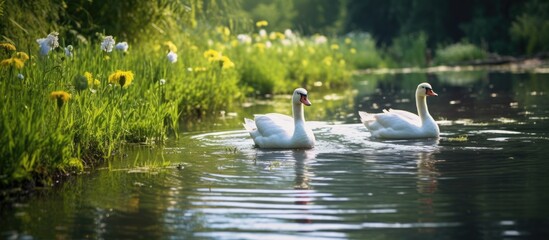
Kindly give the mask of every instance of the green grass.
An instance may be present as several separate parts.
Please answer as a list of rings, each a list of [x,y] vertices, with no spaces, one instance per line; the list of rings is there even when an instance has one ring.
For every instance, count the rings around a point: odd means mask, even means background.
[[[86,44],[75,44],[72,57],[66,56],[62,45],[54,49],[45,56],[40,56],[38,47],[25,50],[15,50],[2,49],[0,60],[19,58],[22,51],[31,57],[21,66],[11,62],[3,63],[0,69],[1,112],[0,137],[0,185],[7,186],[20,182],[39,179],[44,184],[49,184],[55,174],[77,172],[99,160],[113,157],[122,151],[121,146],[133,143],[160,144],[172,133],[177,134],[179,122],[214,116],[230,108],[245,97],[275,93],[287,93],[298,87],[325,86],[344,86],[349,83],[351,68],[342,49],[336,46],[338,40],[318,42],[315,37],[304,37],[274,33],[264,36],[250,32],[251,42],[239,42],[236,34],[225,31],[220,31],[198,31],[175,34],[172,39],[158,39],[142,45],[131,45],[128,52],[117,51],[105,52],[100,50],[101,38]],[[169,48],[178,54],[178,60],[172,63],[166,58]],[[64,91],[71,98],[52,97],[52,92]],[[59,36],[61,44],[64,36]]]
[[[1,156],[0,184],[5,185],[15,182],[40,178],[48,182],[55,173],[75,171],[81,171],[86,164],[112,156],[122,143],[143,142],[149,143],[162,142],[167,136],[168,129],[177,129],[178,110],[176,104],[161,99],[163,87],[154,82],[152,77],[153,69],[138,61],[142,56],[135,57],[117,52],[103,53],[94,46],[84,46],[76,50],[74,57],[70,58],[58,51],[52,52],[47,56],[32,55],[23,68],[4,66],[0,70],[3,77],[0,86],[2,96],[0,132]],[[118,69],[132,71],[135,77],[127,89],[108,82],[108,76]],[[98,86],[80,86],[74,82],[88,71],[100,82]],[[63,91],[70,95],[70,100],[52,99],[51,94],[56,91]],[[16,76],[22,73],[23,79]]]

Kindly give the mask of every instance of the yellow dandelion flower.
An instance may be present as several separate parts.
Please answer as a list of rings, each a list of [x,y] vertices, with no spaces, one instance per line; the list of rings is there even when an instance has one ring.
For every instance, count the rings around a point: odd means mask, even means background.
[[[225,56],[224,55],[221,59],[222,67],[222,69],[227,69],[234,68],[235,66],[235,64],[230,60],[231,59]]]
[[[14,45],[10,43],[0,43],[0,48],[5,49],[7,51],[16,51],[16,49],[15,45]]]
[[[61,108],[71,97],[72,96],[68,93],[64,91],[53,91],[52,93],[51,91],[50,97],[51,99],[56,100],[58,108]]]
[[[109,75],[108,79],[109,83],[115,84],[119,84],[122,87],[126,88],[130,85],[133,80],[134,76],[132,72],[130,71],[124,71],[118,70],[110,75]]]
[[[326,66],[330,66],[332,65],[332,61],[333,61],[332,57],[328,56],[329,57],[325,57],[323,60],[323,62]]]
[[[92,86],[94,84],[94,80],[92,75],[91,73],[86,71],[84,74],[85,79],[86,78],[88,85],[88,86]]]
[[[269,39],[272,40],[276,40],[277,36],[275,32],[271,32],[269,35]]]
[[[214,50],[210,49],[211,50],[208,50],[203,53],[204,57],[208,59],[208,61],[215,61],[220,58],[220,53]]]
[[[20,59],[24,62],[28,60],[29,60],[29,56],[24,52],[17,52],[15,56],[15,57]]]
[[[230,43],[231,47],[237,47],[239,45],[239,41],[235,39],[232,39]]]
[[[269,35],[269,39],[272,40],[280,39],[281,40],[285,39],[286,37],[283,33],[279,32],[271,32]]]
[[[94,79],[93,85],[96,87],[99,87],[101,83],[98,79]]]
[[[351,54],[356,54],[357,50],[355,48],[351,48],[350,51]]]
[[[339,45],[337,44],[332,44],[331,47],[332,50],[338,50],[339,49]]]
[[[264,20],[256,22],[256,25],[258,28],[268,26],[268,22]]]
[[[166,47],[168,52],[170,51],[176,53],[177,51],[177,47],[174,43],[170,41],[165,41],[163,45]]]
[[[224,36],[229,36],[231,32],[229,28],[228,27],[220,26],[218,27],[217,28],[217,32]]]
[[[257,43],[253,45],[259,50],[259,52],[263,53],[266,47],[267,46],[263,43]]]
[[[352,40],[349,38],[345,38],[345,40],[344,41],[346,45],[348,45],[352,43]]]
[[[24,67],[24,61],[18,58],[12,57],[14,58],[5,59],[0,62],[0,66],[8,68],[9,67],[13,67],[19,69],[20,69]]]

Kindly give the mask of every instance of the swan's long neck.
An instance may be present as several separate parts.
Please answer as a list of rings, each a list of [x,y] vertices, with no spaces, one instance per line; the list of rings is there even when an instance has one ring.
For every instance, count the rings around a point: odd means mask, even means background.
[[[416,96],[416,103],[418,114],[422,122],[422,124],[426,120],[430,118],[432,118],[428,110],[428,108],[426,100],[427,97],[423,96]]]
[[[305,120],[304,115],[304,111],[303,106],[300,102],[299,104],[293,103],[293,109],[292,107],[294,121],[295,125],[302,124],[303,124]]]

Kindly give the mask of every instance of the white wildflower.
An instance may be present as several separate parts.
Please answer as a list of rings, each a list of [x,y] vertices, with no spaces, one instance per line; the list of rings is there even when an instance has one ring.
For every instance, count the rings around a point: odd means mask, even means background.
[[[179,56],[175,53],[171,51],[167,54],[167,56],[168,60],[172,63],[173,63],[177,62],[177,57]]]
[[[237,35],[237,38],[240,43],[246,44],[250,44],[252,42],[252,38],[249,35],[245,34],[241,34]]]
[[[120,42],[115,45],[115,49],[120,51],[125,52],[128,50],[129,46],[127,42]]]
[[[37,39],[37,42],[40,46],[40,55],[45,56],[52,50],[58,47],[59,46],[58,39],[58,35],[60,35],[56,32],[52,32],[45,38]]]
[[[24,80],[24,75],[20,73],[17,75],[17,77],[18,79],[23,80]]]
[[[74,57],[73,56],[73,47],[72,45],[68,45],[68,46],[64,48],[65,52],[65,55],[70,58]]]
[[[265,29],[261,29],[259,32],[259,36],[263,38],[266,38],[267,36],[267,31]]]
[[[322,35],[318,35],[314,37],[314,42],[317,44],[323,44],[327,42],[327,38],[324,36]]]
[[[107,52],[112,52],[113,48],[115,44],[115,41],[113,37],[111,36],[106,36],[101,44],[101,50]]]
[[[160,79],[159,82],[160,85],[164,85],[166,82],[166,80],[164,79]]]
[[[288,39],[282,39],[281,41],[282,45],[287,46],[291,45],[293,43]]]
[[[284,36],[285,34],[286,38],[293,39],[295,36],[291,29],[287,29],[284,31]]]

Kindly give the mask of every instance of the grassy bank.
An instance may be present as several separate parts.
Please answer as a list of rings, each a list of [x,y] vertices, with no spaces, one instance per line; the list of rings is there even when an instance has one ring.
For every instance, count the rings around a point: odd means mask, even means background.
[[[350,51],[335,40],[331,41],[324,36],[302,37],[290,31],[283,33],[266,31],[265,26],[258,25],[252,32],[245,34],[235,34],[223,26],[207,31],[184,33],[171,39],[159,39],[155,42],[139,45],[130,45],[117,37],[103,36],[89,40],[87,44],[77,42],[71,45],[55,32],[37,39],[38,44],[7,42],[2,42],[0,77],[0,90],[2,94],[0,135],[0,186],[10,186],[19,182],[39,180],[43,184],[51,184],[53,174],[82,171],[87,165],[120,153],[120,145],[133,143],[150,144],[162,143],[171,133],[177,134],[179,120],[187,121],[208,116],[215,116],[246,97],[290,92],[297,86],[344,86],[348,84],[352,67],[344,51]],[[19,45],[33,46],[26,49],[18,49]]]

